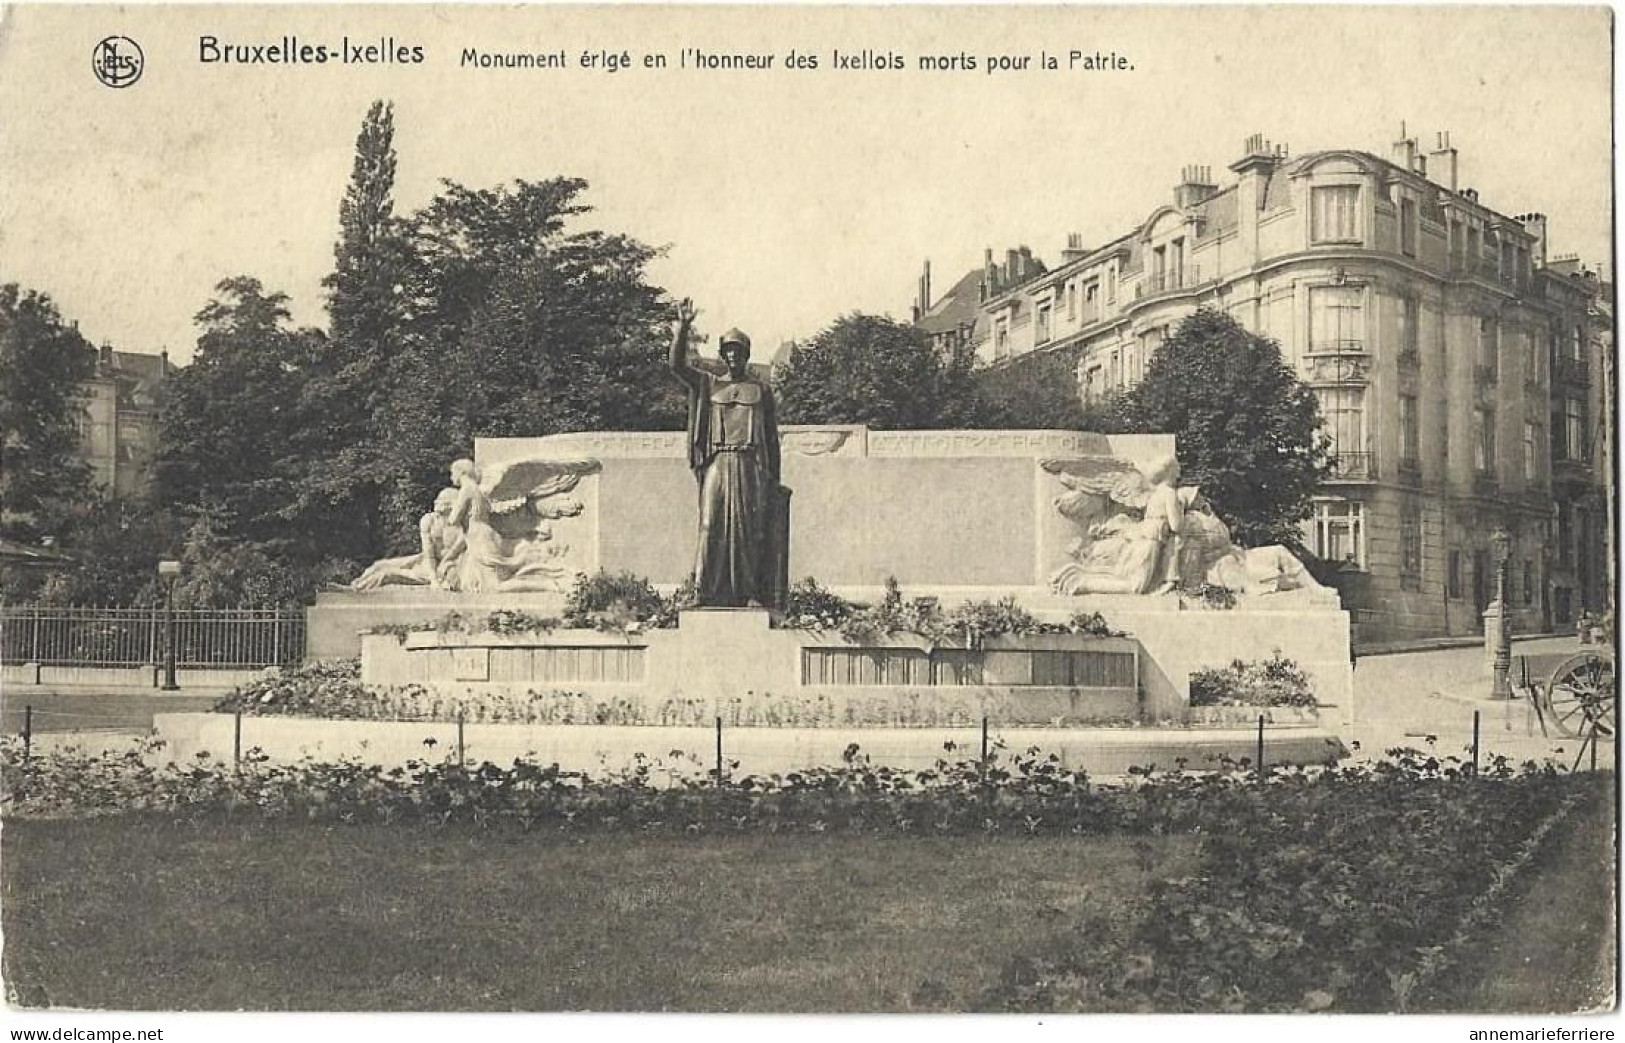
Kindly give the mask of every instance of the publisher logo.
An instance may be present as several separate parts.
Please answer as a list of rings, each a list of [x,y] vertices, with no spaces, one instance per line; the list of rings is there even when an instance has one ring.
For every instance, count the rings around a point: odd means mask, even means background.
[[[98,43],[93,50],[92,61],[93,71],[99,81],[107,87],[119,89],[131,86],[140,79],[144,68],[144,55],[139,45],[132,39],[122,36],[109,36]]]

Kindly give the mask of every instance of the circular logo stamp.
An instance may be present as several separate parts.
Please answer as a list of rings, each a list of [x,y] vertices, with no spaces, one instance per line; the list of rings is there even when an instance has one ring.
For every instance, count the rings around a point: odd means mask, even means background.
[[[123,36],[109,36],[97,43],[92,53],[92,66],[94,74],[101,83],[110,88],[127,88],[140,79],[144,68],[144,56],[141,48],[134,40]]]

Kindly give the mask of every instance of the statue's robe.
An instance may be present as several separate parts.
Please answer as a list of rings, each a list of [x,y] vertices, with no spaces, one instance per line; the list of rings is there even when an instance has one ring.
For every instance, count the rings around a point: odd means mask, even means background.
[[[736,381],[695,368],[679,372],[689,387],[688,455],[699,486],[699,535],[695,571],[698,605],[715,607],[770,606],[774,601],[777,553],[773,545],[780,462],[780,451],[774,400],[770,386],[752,377]]]

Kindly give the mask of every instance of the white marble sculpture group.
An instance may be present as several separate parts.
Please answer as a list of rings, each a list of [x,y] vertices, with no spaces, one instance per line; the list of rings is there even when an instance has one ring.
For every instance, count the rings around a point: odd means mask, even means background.
[[[485,475],[472,460],[460,459],[450,466],[451,486],[437,494],[432,510],[419,521],[419,551],[415,554],[379,560],[367,568],[350,586],[360,593],[388,586],[426,586],[440,590],[474,593],[564,591],[576,570],[564,560],[569,548],[554,540],[550,521],[580,515],[584,505],[564,495],[574,489],[582,477],[600,470],[597,461],[530,460],[495,466]]]
[[[1295,556],[1279,545],[1248,549],[1235,546],[1228,529],[1194,487],[1178,487],[1179,465],[1171,455],[1154,462],[1144,473],[1126,460],[1104,456],[1042,461],[1044,469],[1056,475],[1067,490],[1054,500],[1057,510],[1077,526],[1081,534],[1068,550],[1071,559],[1052,575],[1051,587],[1061,594],[1161,594],[1208,585],[1251,596],[1301,590],[1330,595]]]

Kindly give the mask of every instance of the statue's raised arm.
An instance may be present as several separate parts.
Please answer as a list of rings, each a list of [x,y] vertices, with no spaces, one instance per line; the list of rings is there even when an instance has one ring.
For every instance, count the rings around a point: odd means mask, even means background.
[[[690,298],[684,298],[678,305],[676,320],[668,357],[668,364],[671,371],[692,388],[698,388],[700,382],[699,375],[688,362],[688,350],[690,334],[696,311]]]

